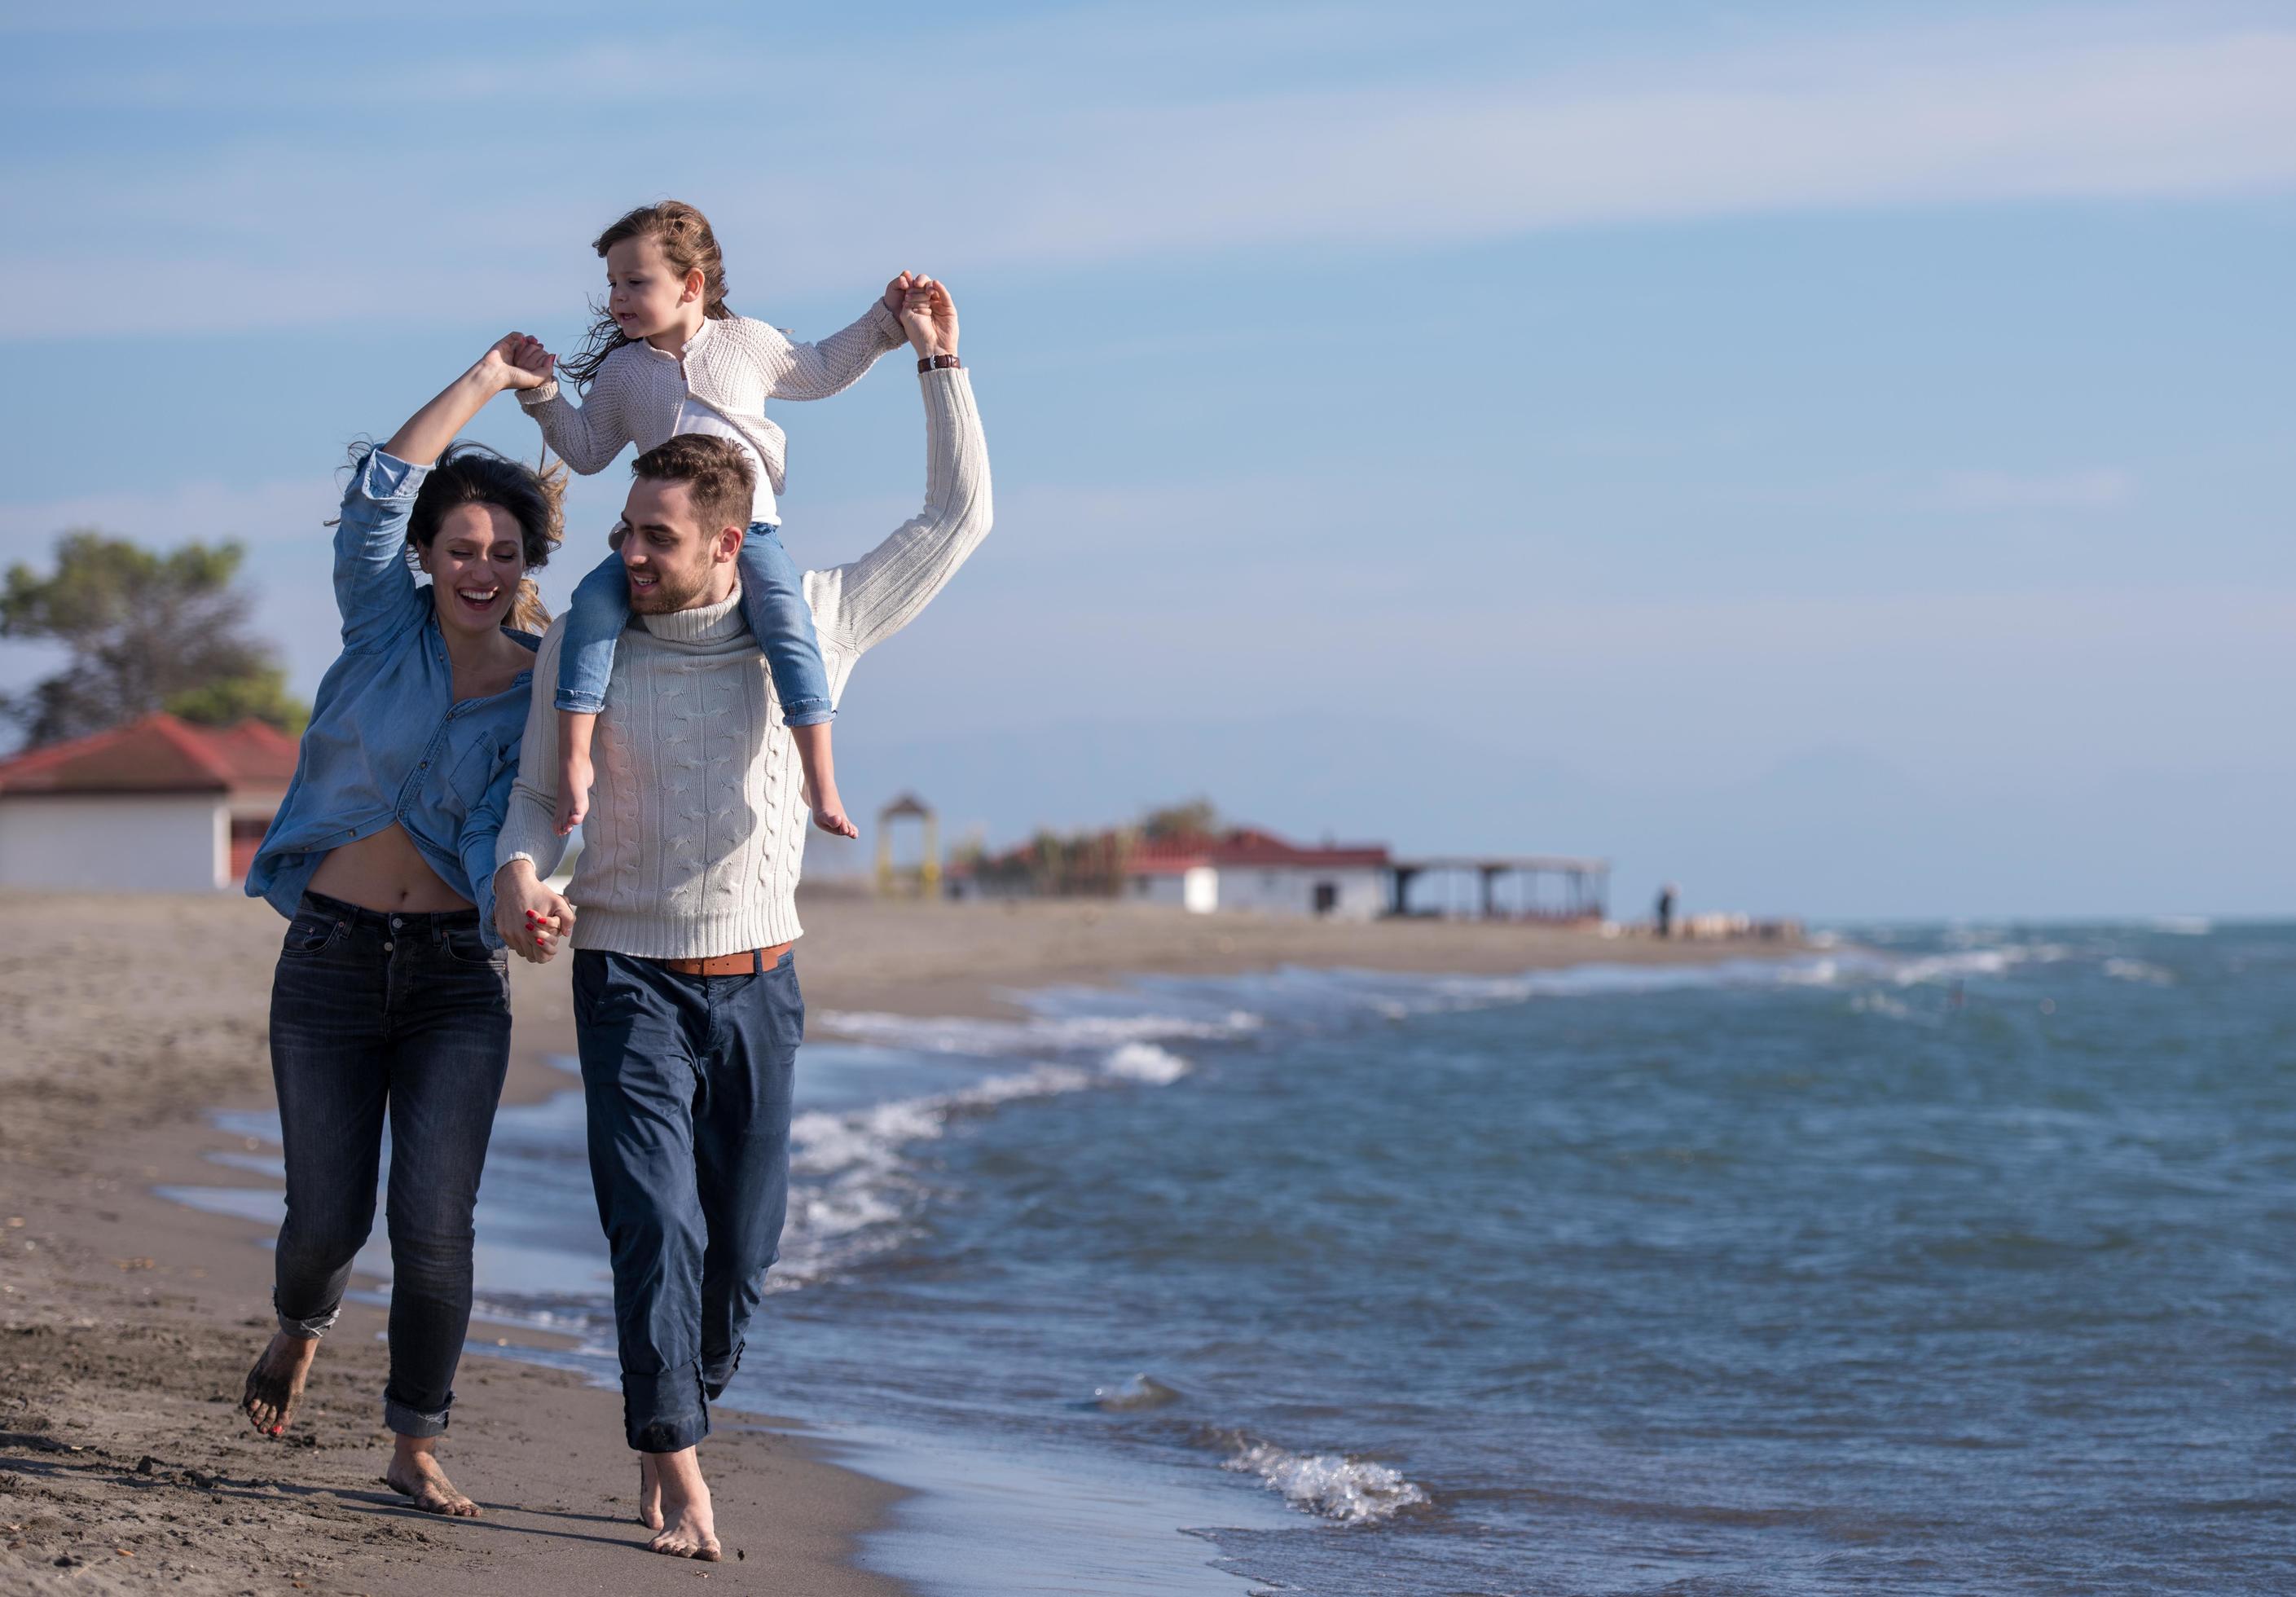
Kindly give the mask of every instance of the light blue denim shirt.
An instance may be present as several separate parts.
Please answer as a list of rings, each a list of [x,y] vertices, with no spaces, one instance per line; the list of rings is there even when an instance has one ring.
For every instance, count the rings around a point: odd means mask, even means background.
[[[247,874],[246,890],[291,918],[309,880],[329,851],[398,823],[447,887],[477,905],[486,942],[500,946],[493,924],[496,841],[517,772],[532,677],[522,672],[508,691],[455,703],[451,668],[429,585],[418,585],[406,559],[406,529],[415,496],[429,471],[373,448],[355,464],[336,530],[333,577],[345,649],[321,682],[294,777]],[[540,641],[529,634],[509,633],[531,651]]]

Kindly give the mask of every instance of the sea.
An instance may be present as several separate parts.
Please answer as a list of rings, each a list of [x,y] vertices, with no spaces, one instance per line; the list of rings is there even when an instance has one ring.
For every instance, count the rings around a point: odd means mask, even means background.
[[[930,1593],[2113,1593],[2296,1592],[2296,927],[2169,920],[2122,924],[1842,927],[1815,952],[1693,968],[1601,964],[1492,979],[1302,970],[1012,994],[1026,1018],[1003,1021],[843,1013],[802,1052],[791,1226],[730,1402],[802,1420],[842,1462],[913,1489],[862,1556]],[[501,1113],[480,1202],[477,1353],[536,1326],[570,1335],[574,1351],[519,1354],[614,1379],[609,1290],[572,1077],[564,1094]],[[276,1173],[275,1119],[231,1115],[245,1169]],[[275,1191],[176,1189],[183,1201],[275,1217]]]

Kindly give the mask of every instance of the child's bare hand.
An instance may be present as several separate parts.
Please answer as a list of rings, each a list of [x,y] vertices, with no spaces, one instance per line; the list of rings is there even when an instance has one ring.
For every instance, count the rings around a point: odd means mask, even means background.
[[[496,347],[503,352],[505,363],[518,376],[511,380],[511,386],[521,388],[539,387],[554,376],[555,358],[538,340],[521,333],[512,333]]]

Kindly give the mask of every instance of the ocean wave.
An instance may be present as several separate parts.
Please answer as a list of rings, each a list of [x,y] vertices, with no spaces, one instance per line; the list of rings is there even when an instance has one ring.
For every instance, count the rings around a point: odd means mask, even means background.
[[[2159,986],[2173,985],[2176,978],[2166,969],[2131,958],[2116,957],[2107,959],[2103,965],[2103,973],[2110,978],[2124,981]]]
[[[1221,1467],[1240,1473],[1255,1474],[1297,1508],[1343,1524],[1380,1524],[1411,1508],[1431,1503],[1430,1494],[1391,1467],[1334,1454],[1300,1454],[1265,1441],[1242,1440]]]
[[[1191,1061],[1154,1044],[1132,1040],[1111,1050],[1096,1070],[1062,1062],[1042,1062],[939,1093],[882,1102],[847,1111],[812,1110],[793,1117],[791,1126],[791,1202],[781,1262],[768,1290],[793,1290],[898,1244],[901,1228],[914,1218],[920,1190],[909,1165],[913,1148],[944,1136],[957,1119],[1011,1103],[1124,1084],[1167,1085],[1189,1073]]]
[[[2213,921],[2202,916],[2168,915],[2154,918],[2150,923],[2151,929],[2163,934],[2184,936],[2206,936],[2215,929]]]
[[[1232,1010],[1221,1015],[1119,1014],[1040,1015],[1019,1020],[913,1016],[875,1011],[822,1011],[816,1017],[823,1027],[844,1037],[930,1052],[988,1057],[1119,1047],[1127,1044],[1189,1039],[1233,1039],[1259,1029],[1265,1019],[1246,1010]]]
[[[1182,1400],[1183,1393],[1144,1373],[1137,1373],[1115,1388],[1095,1388],[1093,1405],[1106,1412],[1131,1412],[1162,1407]]]
[[[1168,1085],[1188,1073],[1192,1067],[1186,1060],[1152,1043],[1133,1042],[1123,1044],[1112,1052],[1103,1063],[1103,1073],[1112,1077],[1153,1085]]]
[[[2073,951],[2062,945],[2044,943],[1975,947],[1955,953],[1905,960],[1890,973],[1899,986],[1911,986],[1933,981],[2006,974],[2022,964],[2054,962],[2070,957]]]

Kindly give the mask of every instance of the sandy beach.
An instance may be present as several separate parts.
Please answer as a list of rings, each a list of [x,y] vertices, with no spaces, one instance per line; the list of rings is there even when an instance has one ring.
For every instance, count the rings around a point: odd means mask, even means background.
[[[258,1439],[234,1408],[246,1365],[268,1332],[269,1258],[258,1227],[168,1202],[153,1191],[168,1183],[230,1184],[236,1177],[207,1156],[237,1145],[211,1121],[214,1110],[269,1104],[265,1007],[282,921],[264,905],[236,898],[55,897],[0,894],[0,1020],[9,1042],[0,1069],[0,1586],[37,1590],[524,1593],[686,1590],[700,1577],[740,1587],[831,1594],[903,1590],[856,1561],[861,1538],[893,1510],[898,1491],[836,1466],[819,1440],[769,1416],[726,1415],[706,1449],[727,1560],[709,1568],[647,1556],[629,1509],[636,1472],[619,1438],[619,1395],[527,1361],[467,1359],[444,1460],[488,1517],[451,1522],[414,1512],[381,1486],[382,1312],[354,1302],[325,1345],[292,1437]],[[1353,925],[1217,916],[1086,902],[980,906],[898,904],[827,895],[806,898],[800,964],[815,1036],[834,1036],[836,1012],[984,1015],[1013,1012],[1008,992],[1141,973],[1226,973],[1292,964],[1496,975],[1589,962],[1701,962],[1792,951],[1784,944],[1668,944],[1541,927],[1421,921]],[[512,968],[517,1031],[506,1102],[534,1102],[569,1085],[548,1058],[574,1051],[565,961]]]

